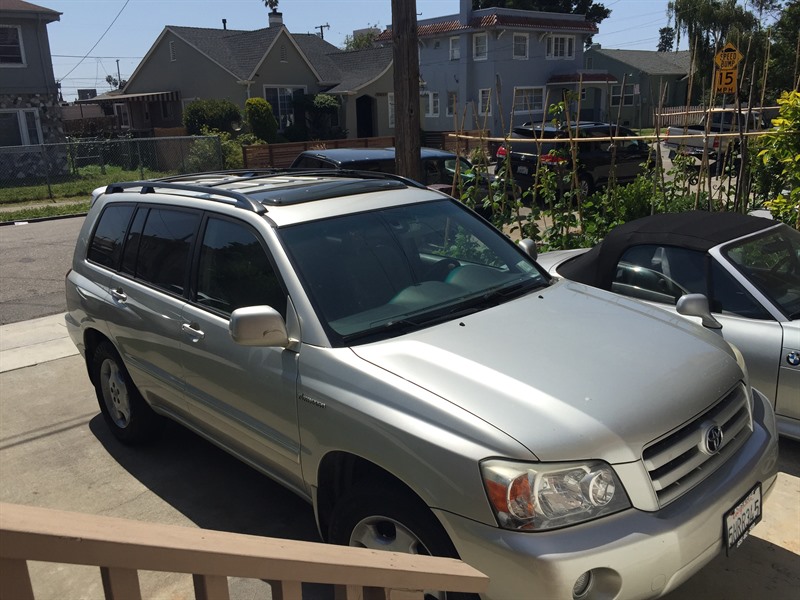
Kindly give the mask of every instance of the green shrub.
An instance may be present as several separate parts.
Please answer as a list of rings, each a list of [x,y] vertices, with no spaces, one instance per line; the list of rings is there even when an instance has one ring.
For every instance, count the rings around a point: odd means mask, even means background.
[[[276,140],[278,128],[278,124],[273,112],[272,106],[264,98],[249,98],[245,104],[245,116],[251,132],[256,138],[273,144]]]
[[[211,129],[232,133],[236,124],[241,122],[241,113],[238,107],[229,100],[219,99],[210,99],[206,100],[196,100],[187,105],[184,110],[183,123],[190,135],[200,135],[204,127]]]

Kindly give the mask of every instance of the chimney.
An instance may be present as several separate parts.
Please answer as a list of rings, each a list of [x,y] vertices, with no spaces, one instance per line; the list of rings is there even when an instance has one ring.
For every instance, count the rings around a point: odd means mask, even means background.
[[[283,25],[282,13],[277,11],[277,9],[273,9],[269,15],[269,27],[279,27]]]
[[[226,30],[227,30],[227,19],[223,18],[222,21],[223,29]]]

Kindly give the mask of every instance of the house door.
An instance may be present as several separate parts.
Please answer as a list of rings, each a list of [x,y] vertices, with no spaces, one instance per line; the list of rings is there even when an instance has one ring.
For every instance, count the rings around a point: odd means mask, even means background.
[[[375,98],[365,95],[358,98],[356,102],[357,137],[361,138],[368,137],[373,137],[375,134],[374,120],[375,116]]]

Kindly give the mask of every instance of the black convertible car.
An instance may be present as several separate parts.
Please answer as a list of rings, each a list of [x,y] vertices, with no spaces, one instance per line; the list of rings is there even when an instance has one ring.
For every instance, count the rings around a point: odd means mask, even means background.
[[[627,223],[612,230],[604,240],[591,249],[558,251],[541,254],[537,259],[551,274],[649,302],[684,315],[703,316],[703,325],[719,329],[723,337],[741,350],[749,370],[752,384],[774,402],[780,433],[800,440],[800,232],[771,219],[726,212],[696,212],[655,215]]]

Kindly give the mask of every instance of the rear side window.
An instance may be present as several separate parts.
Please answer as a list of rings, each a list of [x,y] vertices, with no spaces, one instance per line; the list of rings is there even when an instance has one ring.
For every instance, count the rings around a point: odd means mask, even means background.
[[[196,303],[227,315],[237,308],[258,305],[270,305],[285,316],[287,296],[282,290],[275,272],[255,233],[244,224],[216,218],[209,218],[200,250]]]
[[[200,222],[200,213],[157,208],[150,208],[142,231],[135,271],[136,277],[172,293],[182,295],[185,289],[191,248]]]
[[[91,261],[112,269],[116,269],[119,263],[128,224],[134,209],[133,205],[125,205],[116,204],[106,207],[100,217],[89,247],[87,258]]]

